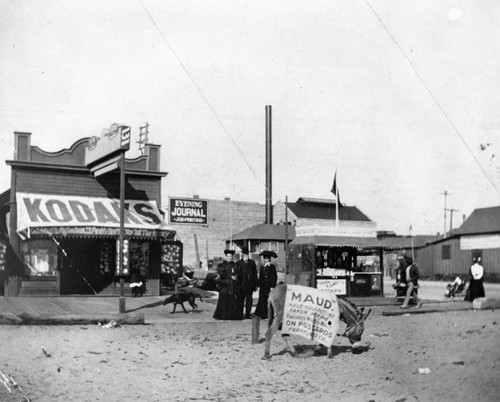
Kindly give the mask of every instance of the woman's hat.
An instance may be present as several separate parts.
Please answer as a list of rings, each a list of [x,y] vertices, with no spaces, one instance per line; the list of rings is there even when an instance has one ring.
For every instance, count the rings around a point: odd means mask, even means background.
[[[262,257],[270,259],[271,257],[276,258],[277,258],[277,254],[273,251],[271,251],[265,250],[266,251],[262,251],[260,254]]]

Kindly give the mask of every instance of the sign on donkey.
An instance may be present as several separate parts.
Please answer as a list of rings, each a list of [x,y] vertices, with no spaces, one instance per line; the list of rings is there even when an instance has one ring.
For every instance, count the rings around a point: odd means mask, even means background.
[[[335,294],[329,291],[320,290],[313,288],[292,285],[288,285],[285,302],[282,333],[289,335],[296,335],[313,340],[327,347],[331,346],[339,328],[339,308]]]

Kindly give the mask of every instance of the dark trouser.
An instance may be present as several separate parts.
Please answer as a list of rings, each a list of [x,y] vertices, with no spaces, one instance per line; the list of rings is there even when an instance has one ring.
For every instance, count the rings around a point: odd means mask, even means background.
[[[252,291],[244,291],[246,292],[241,292],[237,297],[237,304],[238,314],[240,314],[243,318],[243,312],[245,317],[250,317],[253,301],[252,297],[253,293]]]

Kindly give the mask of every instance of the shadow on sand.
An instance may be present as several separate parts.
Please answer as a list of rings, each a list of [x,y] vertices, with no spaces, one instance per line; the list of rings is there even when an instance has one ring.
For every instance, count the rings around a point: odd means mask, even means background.
[[[294,345],[295,349],[297,353],[297,358],[305,358],[327,356],[327,347],[319,345],[304,344],[302,345]],[[342,345],[340,346],[333,346],[332,350],[333,354],[333,357],[344,353],[361,354],[366,352],[374,348],[369,345],[361,346],[354,348],[351,346],[346,346]],[[279,352],[272,354],[271,357],[276,356],[282,356],[290,353],[288,349],[285,348]],[[262,338],[259,341],[259,343],[264,343],[266,339]]]

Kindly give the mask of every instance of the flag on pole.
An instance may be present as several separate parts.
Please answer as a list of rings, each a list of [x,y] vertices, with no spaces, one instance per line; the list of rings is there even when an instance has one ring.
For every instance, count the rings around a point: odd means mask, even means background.
[[[336,170],[334,177],[333,185],[331,191],[334,195],[335,195],[337,203],[340,204],[340,199],[338,190],[336,180],[336,176],[337,172]]]

